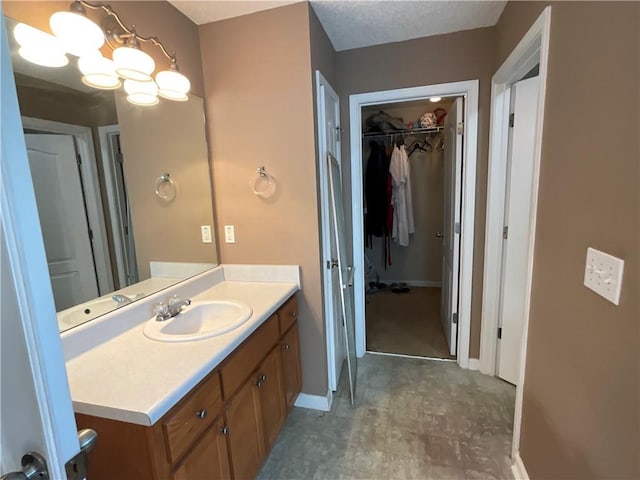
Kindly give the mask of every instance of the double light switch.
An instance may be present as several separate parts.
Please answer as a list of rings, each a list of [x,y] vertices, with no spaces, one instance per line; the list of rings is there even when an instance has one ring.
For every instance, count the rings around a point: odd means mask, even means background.
[[[624,266],[624,261],[616,257],[589,247],[587,251],[587,255],[584,282],[585,286],[614,304],[619,305]]]

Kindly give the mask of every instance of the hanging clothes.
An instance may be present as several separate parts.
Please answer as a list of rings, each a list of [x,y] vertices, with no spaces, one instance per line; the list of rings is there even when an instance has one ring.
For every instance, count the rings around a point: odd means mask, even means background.
[[[365,173],[365,203],[366,207],[365,224],[365,231],[367,238],[367,244],[370,245],[372,236],[381,237],[385,235],[385,223],[388,201],[386,193],[387,178],[389,170],[389,160],[382,145],[374,141],[370,141],[370,153]]]
[[[393,150],[389,167],[389,172],[392,178],[392,198],[391,202],[393,206],[393,222],[392,237],[395,242],[402,246],[409,246],[409,235],[415,232],[412,199],[409,160],[404,145],[396,146]]]

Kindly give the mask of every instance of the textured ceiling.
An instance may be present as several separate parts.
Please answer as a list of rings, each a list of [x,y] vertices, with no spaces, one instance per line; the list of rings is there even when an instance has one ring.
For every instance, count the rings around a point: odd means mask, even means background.
[[[310,0],[311,5],[319,18],[336,51],[344,50],[405,40],[495,25],[507,1],[486,1],[482,0],[468,1],[412,0]],[[276,1],[218,0],[198,1],[168,0],[177,8],[198,25],[294,3],[300,0]]]

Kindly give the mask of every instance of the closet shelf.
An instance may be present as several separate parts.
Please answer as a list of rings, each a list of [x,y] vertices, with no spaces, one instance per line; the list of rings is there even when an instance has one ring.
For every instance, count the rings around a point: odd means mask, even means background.
[[[444,130],[444,126],[437,126],[439,127],[427,128],[419,128],[403,130],[397,130],[382,132],[365,132],[361,135],[366,138],[371,137],[382,137],[380,136],[390,137],[398,135],[410,135],[428,133],[436,133],[440,132]]]

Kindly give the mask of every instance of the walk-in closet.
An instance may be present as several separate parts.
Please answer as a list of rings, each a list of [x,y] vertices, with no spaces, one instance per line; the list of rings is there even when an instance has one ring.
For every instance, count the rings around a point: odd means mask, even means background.
[[[363,184],[364,200],[365,276],[366,298],[366,350],[372,352],[447,359],[454,359],[445,332],[441,311],[443,288],[445,217],[452,214],[446,207],[446,131],[445,124],[448,112],[454,105],[456,97],[426,99],[363,107],[362,112]]]

